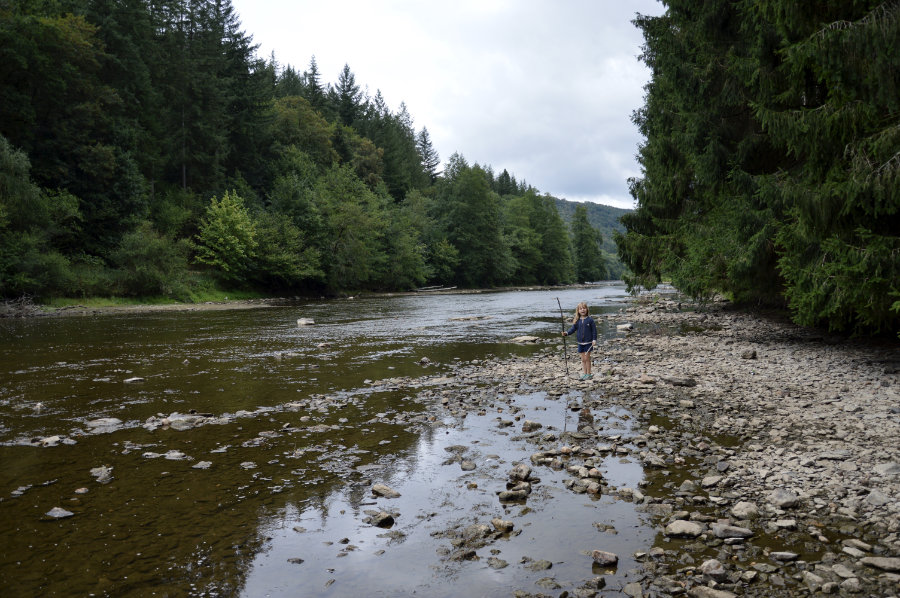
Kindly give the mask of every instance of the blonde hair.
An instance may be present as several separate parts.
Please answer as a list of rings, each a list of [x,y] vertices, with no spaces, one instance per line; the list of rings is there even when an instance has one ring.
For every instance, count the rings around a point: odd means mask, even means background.
[[[579,310],[580,312],[581,307],[584,307],[586,311],[586,316],[589,316],[590,314],[588,306],[586,302],[581,302],[576,305],[575,314],[572,323],[574,324],[578,322],[580,315]]]

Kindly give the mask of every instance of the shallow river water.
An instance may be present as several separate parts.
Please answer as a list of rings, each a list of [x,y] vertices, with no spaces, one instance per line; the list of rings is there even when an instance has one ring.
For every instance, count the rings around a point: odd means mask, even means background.
[[[561,326],[557,297],[569,318],[577,301],[588,300],[594,312],[618,310],[627,299],[623,286],[613,284],[581,289],[402,296],[297,302],[257,309],[32,318],[0,322],[0,585],[6,596],[407,596],[509,596],[517,588],[540,592],[534,582],[549,575],[583,580],[606,572],[611,596],[627,581],[632,552],[652,548],[657,532],[626,502],[571,493],[563,487],[564,471],[541,470],[542,481],[527,504],[499,505],[493,488],[477,482],[494,468],[506,473],[523,453],[491,418],[449,418],[414,431],[402,416],[425,411],[413,388],[394,381],[415,378],[417,388],[439,387],[444,374],[455,365],[509,354],[530,355],[548,346],[511,344],[514,336],[557,337]],[[516,516],[517,531],[486,550],[509,563],[503,570],[488,566],[484,558],[454,562],[443,557],[450,542],[439,533],[456,523],[476,523],[474,513],[494,510],[499,517]],[[508,397],[528,419],[557,420],[558,429],[569,425],[566,402],[591,401],[590,391],[574,391],[567,397],[547,397],[542,391]],[[377,504],[400,512],[390,530],[364,523],[366,509],[376,509],[371,482],[392,486],[402,497]],[[611,456],[602,465],[610,485],[635,487],[645,476],[638,462]],[[614,543],[593,521],[613,525],[619,570],[599,571],[579,551]],[[593,413],[608,429],[627,436],[632,422],[628,412],[612,409]],[[158,425],[158,420],[175,413],[200,414],[217,423],[186,429]],[[446,463],[451,447],[465,446],[479,467],[472,473]],[[534,572],[520,565],[529,558],[551,560],[553,571]],[[314,325],[298,326],[299,318],[313,319]]]

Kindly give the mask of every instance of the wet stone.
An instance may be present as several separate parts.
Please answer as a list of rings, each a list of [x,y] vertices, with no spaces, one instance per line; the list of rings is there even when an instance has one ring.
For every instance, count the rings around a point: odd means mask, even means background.
[[[897,573],[900,572],[900,557],[865,557],[860,560],[861,564],[885,571]]]
[[[601,566],[610,566],[618,564],[618,557],[615,553],[599,550],[592,550],[591,557],[595,563]]]
[[[495,518],[491,520],[491,522],[494,528],[498,531],[506,533],[511,532],[514,528],[514,524],[512,521],[504,520],[499,518]]]
[[[732,506],[731,513],[735,518],[743,520],[755,518],[759,516],[759,511],[757,506],[753,503],[745,501],[741,501]]]
[[[667,536],[680,537],[699,537],[704,531],[704,526],[698,523],[684,520],[676,520],[665,527],[665,533]]]
[[[364,522],[377,527],[388,528],[392,526],[395,522],[394,518],[391,514],[384,511],[380,511],[366,510],[365,512],[368,516],[363,519]]]
[[[102,467],[92,468],[90,471],[91,476],[95,477],[97,482],[101,484],[107,484],[113,480],[112,471],[112,467],[104,466],[100,466]]]
[[[695,586],[688,590],[688,595],[692,598],[736,598],[737,595],[727,590],[721,590],[705,586]]]
[[[371,489],[373,495],[382,497],[387,498],[397,498],[401,496],[400,493],[387,486],[383,484],[374,484]]]
[[[754,532],[750,529],[731,525],[714,523],[711,527],[714,534],[717,538],[748,538],[753,536]]]
[[[813,573],[809,571],[804,571],[802,574],[802,580],[804,584],[808,587],[810,591],[814,592],[819,590],[826,581],[820,576]]]
[[[60,507],[55,507],[48,511],[45,515],[50,518],[55,519],[59,519],[66,518],[74,516],[74,513]]]
[[[832,571],[842,579],[847,579],[851,578],[856,577],[856,574],[846,566],[839,563],[832,566]]]
[[[517,465],[510,471],[509,476],[510,480],[515,480],[526,481],[530,479],[532,471],[531,467],[523,463]]]
[[[717,475],[703,477],[701,481],[701,486],[704,488],[709,488],[713,487],[717,485],[724,479],[723,476]]]
[[[540,429],[543,427],[541,423],[533,421],[527,420],[523,424],[522,428],[522,432],[525,433],[532,432]]]
[[[724,580],[727,576],[727,572],[721,562],[716,559],[710,559],[703,562],[699,569],[703,574],[718,581]]]
[[[784,551],[776,551],[769,554],[770,558],[775,559],[773,560],[784,562],[797,560],[800,556],[796,553]]]
[[[496,570],[502,569],[508,567],[508,562],[502,559],[495,557],[489,557],[487,562],[489,567]]]

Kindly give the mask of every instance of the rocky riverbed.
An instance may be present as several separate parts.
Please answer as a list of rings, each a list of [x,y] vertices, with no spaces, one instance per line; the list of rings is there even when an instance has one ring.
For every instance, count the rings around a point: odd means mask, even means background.
[[[607,495],[635,503],[658,529],[658,543],[630,556],[640,563],[618,595],[707,597],[820,595],[895,596],[900,592],[900,357],[896,347],[821,335],[778,320],[734,311],[724,301],[697,308],[670,301],[638,304],[607,317],[610,324],[632,331],[605,344],[595,362],[596,375],[590,382],[573,380],[577,364],[569,358],[567,378],[561,352],[549,350],[536,357],[499,360],[460,368],[442,392],[432,392],[447,412],[496,417],[498,428],[514,428],[524,442],[520,461],[496,480],[499,501],[526,501],[542,471],[563,470],[571,475],[564,485],[573,493]],[[497,394],[541,389],[552,396],[567,397],[573,387],[585,388],[587,401],[568,406],[579,417],[570,430],[553,432],[554,426],[517,417],[515,405],[497,417]],[[514,518],[444,532],[452,541],[445,555],[449,560],[478,558],[491,541],[517,527]],[[635,487],[612,487],[596,467],[603,455],[631,455],[641,460],[648,475]],[[609,433],[591,414],[612,406],[624,407],[636,418],[633,433],[624,437]],[[602,576],[555,584],[575,596],[609,595]],[[599,568],[616,566],[615,541],[590,554]],[[519,590],[515,596],[550,595]]]

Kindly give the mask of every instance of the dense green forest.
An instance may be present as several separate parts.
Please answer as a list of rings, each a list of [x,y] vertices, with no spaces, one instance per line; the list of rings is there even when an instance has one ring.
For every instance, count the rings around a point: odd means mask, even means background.
[[[458,152],[442,164],[425,126],[417,130],[405,105],[392,112],[379,90],[372,96],[363,91],[348,65],[328,84],[313,57],[304,71],[258,55],[229,0],[5,0],[0,3],[0,297],[165,296],[188,300],[209,289],[245,289],[267,294],[409,289],[431,284],[486,287],[507,284],[557,284],[606,278],[614,261],[583,206],[561,218],[557,200],[504,170],[496,174],[489,165],[471,164]]]
[[[582,207],[586,210],[588,222],[601,234],[601,253],[606,263],[608,279],[621,280],[628,272],[618,257],[618,251],[615,241],[615,232],[624,233],[625,229],[621,221],[622,216],[632,211],[624,209],[591,202],[581,203],[574,202],[563,199],[556,199],[557,211],[566,223],[572,223],[576,209]]]
[[[616,238],[623,261],[630,269],[629,285],[652,288],[663,278],[698,298],[722,292],[741,302],[787,306],[798,323],[857,333],[887,333],[900,331],[900,57],[900,3],[889,1],[797,2],[785,0],[708,1],[665,0],[666,12],[660,17],[639,16],[635,21],[645,37],[642,59],[652,71],[643,106],[633,117],[645,138],[639,154],[643,177],[630,182],[638,209],[622,218],[628,232]]]

